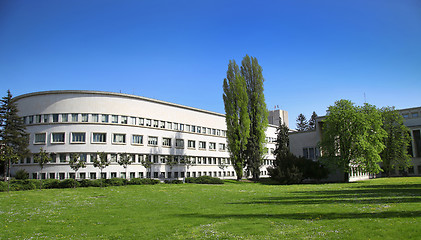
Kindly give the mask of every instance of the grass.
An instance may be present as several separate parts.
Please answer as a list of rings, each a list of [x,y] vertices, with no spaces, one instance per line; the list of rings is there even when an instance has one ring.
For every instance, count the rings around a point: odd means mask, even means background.
[[[166,184],[99,188],[55,189],[0,193],[0,239],[196,239],[421,239],[421,178],[392,178],[374,180],[345,184],[299,185],[284,186],[229,182],[223,185],[198,185],[192,184],[170,185]]]

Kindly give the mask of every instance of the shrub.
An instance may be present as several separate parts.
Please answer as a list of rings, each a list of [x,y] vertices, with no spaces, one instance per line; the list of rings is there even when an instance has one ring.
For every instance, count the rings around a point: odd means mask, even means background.
[[[150,185],[159,184],[160,182],[159,180],[146,178],[134,178],[127,182],[129,183],[126,184],[135,185]]]
[[[107,179],[103,182],[105,182],[107,186],[120,186],[127,185],[127,179],[119,178],[110,178],[112,179]]]
[[[11,180],[10,183],[10,190],[14,191],[31,190],[39,188],[40,184],[38,180],[28,179],[26,180]],[[6,191],[7,189],[7,182],[6,184]]]
[[[183,184],[183,181],[181,180],[164,180],[164,183],[169,184]]]
[[[45,189],[59,188],[60,184],[60,181],[56,179],[47,179],[42,181],[42,188]]]
[[[80,186],[79,182],[74,179],[66,179],[61,181],[60,180],[59,187],[60,188],[69,188],[78,187]]]
[[[223,180],[221,180],[221,179],[208,176],[200,176],[202,177],[192,178],[186,178],[186,183],[206,184],[224,184]]]
[[[7,191],[8,186],[6,182],[2,181],[0,181],[0,192],[4,192]]]
[[[17,171],[15,175],[15,178],[21,180],[25,180],[29,178],[29,173],[24,170],[25,169],[21,169]]]

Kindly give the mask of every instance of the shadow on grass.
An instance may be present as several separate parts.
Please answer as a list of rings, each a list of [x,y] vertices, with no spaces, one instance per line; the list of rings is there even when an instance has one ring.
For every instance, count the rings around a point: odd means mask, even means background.
[[[395,218],[408,218],[421,217],[421,211],[385,211],[387,212],[371,213],[299,213],[277,214],[201,214],[197,213],[189,214],[179,214],[175,216],[180,217],[193,218],[191,217],[200,218],[221,219],[240,218],[238,219],[255,218],[277,218],[282,219],[305,220],[325,220],[348,219],[356,219]]]
[[[421,184],[405,184],[399,185],[380,185],[358,186],[352,186],[349,188],[338,190],[308,191],[300,191],[290,192],[294,196],[288,196],[270,197],[250,200],[252,201],[226,203],[229,204],[268,204],[291,205],[301,205],[324,204],[380,204],[403,203],[416,203],[421,202]]]

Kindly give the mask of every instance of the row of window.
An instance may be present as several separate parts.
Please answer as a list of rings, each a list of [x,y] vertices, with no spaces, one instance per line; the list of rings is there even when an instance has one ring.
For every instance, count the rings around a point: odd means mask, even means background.
[[[189,162],[193,165],[231,165],[231,162],[229,158],[211,157],[193,156],[171,155],[158,155],[136,154],[129,154],[132,163],[136,163],[140,164],[145,161],[149,161],[155,164],[164,164],[170,161],[180,163]],[[67,153],[51,153],[50,155],[52,159],[51,162],[54,163],[68,163],[72,155]],[[80,160],[88,163],[92,163],[94,158],[95,153],[88,154],[84,153],[78,153]],[[120,158],[119,154],[111,153],[106,155],[108,156],[110,162],[116,162]],[[30,157],[20,160],[19,164],[26,164],[37,163]],[[273,165],[273,160],[264,159],[263,165]]]
[[[414,112],[412,113],[402,113],[403,118],[407,119],[410,118],[417,118],[419,117],[419,113],[418,112]]]
[[[194,149],[198,146],[198,149],[203,150],[209,149],[210,150],[216,150],[225,151],[226,147],[225,143],[219,143],[211,142],[191,140],[187,140],[187,148]],[[162,146],[167,147],[185,148],[185,139],[174,139],[170,138],[162,137]],[[85,132],[70,132],[70,143],[86,143],[87,137]],[[55,144],[64,144],[66,139],[66,133],[62,132],[56,132],[50,134],[50,143]],[[91,143],[107,143],[107,133],[92,133],[91,138]],[[112,144],[126,144],[127,142],[126,134],[118,133],[112,133]],[[47,144],[47,133],[34,133],[34,144]],[[131,144],[136,145],[144,145],[144,135],[131,134]],[[158,136],[148,136],[147,141],[147,145],[152,146],[159,146]]]
[[[75,113],[66,113],[62,114],[49,114],[25,116],[23,120],[25,124],[52,123],[82,122],[105,123],[109,123],[131,125],[151,127],[171,130],[188,132],[195,133],[205,134],[226,137],[226,131],[207,127],[171,122],[137,117],[116,115],[100,114],[91,114],[83,113],[85,114]]]
[[[168,179],[190,177],[210,176],[215,177],[228,177],[235,176],[235,171],[200,171],[196,172],[151,172],[145,172],[129,172],[129,179],[138,178],[150,178],[153,174],[153,178]],[[59,179],[61,180],[66,179],[66,173],[64,172],[54,173],[56,172],[50,172],[48,173],[32,173],[32,178],[36,179],[40,178],[45,179],[48,177],[50,179]],[[83,172],[79,172],[77,178],[78,179],[99,179],[101,175],[96,172],[88,172],[90,173]],[[102,179],[111,178],[117,178],[118,172],[112,172],[108,173],[103,171],[102,175]],[[126,178],[126,172],[120,172],[119,175],[120,178]],[[75,178],[75,173],[68,173],[67,178]]]

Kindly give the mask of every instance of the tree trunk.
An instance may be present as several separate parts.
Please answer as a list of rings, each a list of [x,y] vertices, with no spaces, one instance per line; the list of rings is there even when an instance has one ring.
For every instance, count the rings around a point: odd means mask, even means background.
[[[347,183],[349,182],[349,174],[348,173],[344,171],[344,182]]]

